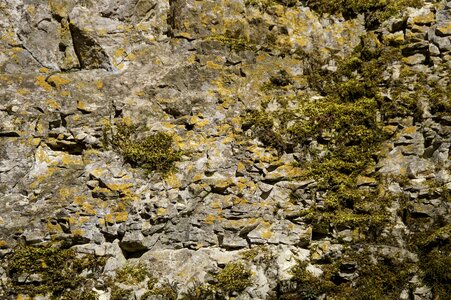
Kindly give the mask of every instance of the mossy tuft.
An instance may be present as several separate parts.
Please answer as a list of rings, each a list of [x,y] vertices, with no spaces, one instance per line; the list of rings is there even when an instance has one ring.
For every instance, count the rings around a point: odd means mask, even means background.
[[[244,263],[238,262],[232,262],[227,264],[224,269],[219,272],[215,277],[216,282],[215,287],[227,295],[234,292],[241,292],[243,291],[252,284],[251,276],[252,278],[252,273],[249,269]]]
[[[61,299],[71,299],[72,295],[84,295],[88,299],[95,299],[96,295],[89,289],[90,285],[90,279],[99,275],[105,263],[104,259],[96,257],[92,255],[78,256],[73,249],[64,249],[54,245],[46,246],[21,246],[15,249],[10,255],[6,257],[7,263],[7,272],[11,279],[11,281],[8,287],[10,293],[15,295],[19,293],[33,296],[36,295],[47,295]],[[81,275],[85,271],[90,271],[90,275]]]
[[[395,0],[391,1],[381,0],[341,0],[337,1],[333,0],[312,0],[307,1],[307,5],[314,10],[320,13],[336,14],[341,13],[346,18],[351,18],[355,17],[359,14],[364,14],[367,27],[370,28],[375,28],[382,22],[407,7],[421,7],[423,0]]]
[[[140,134],[138,126],[129,123],[121,120],[115,126],[111,139],[111,143],[123,156],[125,160],[133,166],[142,168],[150,171],[154,171],[164,173],[171,171],[174,167],[175,162],[180,160],[182,152],[175,149],[172,136],[164,132],[159,132],[153,133],[143,136]]]

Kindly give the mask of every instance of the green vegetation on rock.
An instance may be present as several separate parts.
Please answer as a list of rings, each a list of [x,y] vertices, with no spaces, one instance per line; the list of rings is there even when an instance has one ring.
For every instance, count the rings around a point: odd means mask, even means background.
[[[284,108],[274,113],[263,110],[251,112],[247,118],[248,128],[252,128],[252,132],[264,145],[277,149],[279,153],[290,145],[296,146],[304,156],[309,156],[309,160],[300,160],[298,164],[306,169],[305,177],[314,179],[319,183],[318,190],[323,192],[324,205],[312,209],[304,216],[316,225],[327,223],[338,229],[357,228],[363,233],[374,237],[379,233],[388,219],[387,206],[392,196],[376,186],[384,184],[373,178],[374,169],[382,143],[388,138],[383,129],[384,121],[394,114],[408,116],[416,113],[416,102],[398,96],[390,101],[382,96],[383,89],[401,89],[396,85],[391,83],[383,76],[383,72],[394,62],[400,60],[400,49],[382,45],[372,33],[362,37],[361,44],[356,48],[351,56],[339,61],[336,71],[328,71],[321,68],[321,63],[310,57],[306,58],[310,66],[306,76],[312,90],[322,95],[311,100],[300,96],[293,108]],[[360,189],[358,183],[359,175],[374,181],[373,188]],[[281,73],[277,82],[288,83],[287,76]]]
[[[15,249],[11,254],[6,257],[7,266],[6,270],[11,279],[7,287],[11,294],[42,295],[48,295],[53,298],[62,299],[74,299],[73,296],[78,295],[82,299],[96,299],[96,294],[92,292],[93,283],[91,280],[96,278],[102,270],[106,260],[90,255],[78,256],[73,249],[64,249],[54,245],[48,245],[46,246],[21,246]],[[90,271],[85,275],[81,274],[86,271]]]
[[[359,14],[365,14],[365,16],[367,27],[373,28],[388,18],[394,15],[406,7],[421,7],[423,0],[353,0],[341,0],[337,1],[331,0],[311,0],[307,1],[307,5],[311,8],[321,13],[326,13],[335,14],[339,13],[348,18],[356,17]]]
[[[138,126],[129,123],[121,120],[115,125],[115,131],[112,135],[111,139],[111,143],[123,156],[125,160],[133,166],[142,168],[151,171],[155,171],[163,173],[167,173],[173,169],[174,163],[180,160],[182,152],[175,149],[172,136],[164,132],[159,132],[153,133],[143,136],[140,134]]]
[[[451,264],[451,225],[441,218],[437,219],[431,224],[425,224],[420,220],[408,217],[406,221],[412,233],[410,248],[418,254],[420,261],[419,265],[421,269],[421,278],[431,289],[434,297],[438,299],[446,299],[451,293],[451,271],[449,267]]]
[[[146,278],[152,278],[150,271],[143,265],[137,264],[139,265],[126,265],[122,268],[117,271],[116,274],[115,281],[118,282],[126,284],[131,285],[137,284],[146,280]]]
[[[366,299],[377,300],[381,299],[386,300],[397,298],[406,285],[413,273],[412,263],[406,262],[401,262],[396,259],[390,258],[386,258],[375,261],[370,252],[365,250],[357,252],[349,248],[345,253],[346,260],[340,259],[331,264],[322,267],[323,273],[319,276],[315,276],[306,269],[308,263],[304,262],[298,262],[292,269],[291,289],[288,290],[283,299],[300,299],[296,296],[301,295],[303,299],[316,299],[325,293],[335,299],[354,299],[362,300]],[[340,278],[339,273],[344,273],[351,274],[355,272],[359,273],[353,286],[349,281],[344,281]]]
[[[238,262],[232,262],[227,264],[224,269],[219,272],[215,277],[216,281],[215,285],[219,290],[223,291],[225,295],[235,292],[242,292],[246,288],[251,285],[252,281],[251,280],[252,273],[244,263]]]

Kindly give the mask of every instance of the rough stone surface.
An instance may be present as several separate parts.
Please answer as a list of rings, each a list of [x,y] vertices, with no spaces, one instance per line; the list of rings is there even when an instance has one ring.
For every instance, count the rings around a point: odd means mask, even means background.
[[[346,261],[345,250],[358,248],[365,237],[356,229],[309,222],[305,215],[324,204],[317,180],[302,177],[306,170],[296,162],[309,160],[294,150],[271,149],[246,129],[245,115],[265,103],[270,112],[280,108],[275,98],[314,98],[306,82],[309,60],[312,56],[323,62],[323,69],[336,70],[335,62],[350,55],[367,31],[363,14],[352,18],[318,13],[296,1],[291,6],[279,1],[267,8],[239,0],[202,1],[187,0],[151,1],[138,0],[92,1],[63,0],[37,1],[6,0],[0,3],[0,259],[19,245],[40,245],[65,240],[78,252],[107,258],[101,277],[91,289],[103,300],[113,299],[107,280],[127,264],[145,264],[159,281],[177,283],[180,293],[197,283],[213,282],[227,264],[242,260],[251,270],[252,283],[239,293],[231,292],[226,299],[278,299],[281,286],[293,278],[292,268],[300,262],[308,262],[306,269],[311,275],[319,277],[326,273],[322,265],[334,261],[345,261],[337,274],[340,281],[351,282],[358,279],[357,262]],[[390,224],[381,229],[384,240],[370,249],[375,261],[399,259],[414,264],[417,272],[418,257],[409,247],[409,222],[426,226],[438,219],[449,227],[451,180],[451,119],[448,113],[430,112],[430,99],[417,99],[424,104],[420,119],[400,117],[385,120],[384,130],[390,133],[372,173],[357,177],[356,190],[383,189],[396,195],[390,205]],[[409,9],[387,21],[374,43],[386,42],[400,47],[403,57],[387,74],[395,81],[402,68],[428,78],[432,91],[438,85],[448,89],[451,45],[450,6],[444,1],[418,9]],[[142,134],[160,131],[170,134],[183,155],[169,174],[148,173],[124,160],[118,151],[104,143],[109,128],[119,120],[128,120],[144,128]],[[421,280],[403,287],[399,299],[433,299],[434,291]],[[7,289],[8,275],[0,268],[0,299],[14,299],[19,296]],[[290,82],[282,85],[281,92],[268,92],[268,83],[275,82],[281,70],[290,75]],[[130,284],[127,288],[139,299],[144,299],[149,287]],[[40,283],[39,273],[19,280]],[[327,151],[327,135],[316,152]],[[380,178],[388,182],[382,189]]]

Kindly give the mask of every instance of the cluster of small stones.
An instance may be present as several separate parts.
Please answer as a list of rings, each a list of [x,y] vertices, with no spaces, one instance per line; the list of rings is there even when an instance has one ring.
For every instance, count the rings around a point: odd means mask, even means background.
[[[89,253],[108,258],[103,273],[110,276],[127,264],[140,262],[149,268],[155,278],[175,282],[184,290],[196,281],[204,282],[230,262],[243,260],[252,272],[251,284],[235,299],[274,299],[278,283],[292,278],[291,268],[301,261],[309,263],[307,268],[314,276],[322,273],[320,263],[328,259],[339,259],[345,248],[362,239],[351,229],[333,230],[327,234],[320,234],[300,217],[300,212],[308,210],[317,200],[316,181],[302,179],[303,169],[295,164],[296,153],[282,153],[266,147],[242,126],[247,111],[259,108],[262,102],[271,102],[273,95],[261,88],[282,69],[291,75],[291,87],[283,96],[294,98],[308,88],[304,73],[304,57],[297,54],[315,55],[330,62],[325,68],[332,68],[330,57],[347,57],[359,43],[366,31],[363,16],[347,20],[339,16],[321,16],[299,3],[289,7],[278,3],[266,8],[239,0],[203,1],[156,1],[152,0],[84,1],[67,0],[29,1],[6,0],[0,4],[0,257],[7,258],[18,244],[35,245],[66,240],[80,253]],[[451,192],[450,159],[451,135],[451,116],[434,116],[425,109],[422,122],[414,122],[413,118],[393,118],[387,126],[394,136],[384,145],[384,156],[378,163],[377,172],[405,181],[394,180],[386,187],[389,191],[407,198],[409,214],[426,222],[442,216],[449,225],[450,201],[440,195]],[[416,72],[447,80],[451,61],[451,2],[429,3],[420,9],[410,8],[384,23],[377,31],[381,40],[403,44],[403,63]],[[147,173],[124,162],[122,156],[105,142],[105,129],[120,120],[141,125],[149,132],[163,131],[172,135],[176,147],[185,153],[169,174]],[[392,220],[383,233],[397,241],[391,245],[374,245],[375,254],[418,262],[417,256],[405,248],[409,229],[397,212],[400,205],[396,199],[392,206]],[[432,299],[432,291],[416,275],[399,297],[403,299]],[[270,265],[242,259],[249,249],[265,249],[273,258]],[[9,281],[5,260],[0,268],[0,298],[17,297],[5,289]],[[100,278],[94,290],[101,299],[110,299],[111,287]],[[138,284],[130,287],[136,299],[144,299],[145,287]],[[361,177],[359,184],[363,189],[375,185],[375,178]],[[353,280],[359,275],[354,271],[340,274],[343,280]],[[299,201],[291,201],[293,193],[299,196]]]

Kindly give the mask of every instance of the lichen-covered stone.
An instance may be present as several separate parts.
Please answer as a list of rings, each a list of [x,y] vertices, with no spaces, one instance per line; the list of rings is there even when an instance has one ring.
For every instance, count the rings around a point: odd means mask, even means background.
[[[395,1],[231,1],[162,1],[128,0],[74,1],[70,0],[28,1],[5,0],[0,3],[0,277],[0,298],[123,299],[127,297],[148,299],[264,299],[332,298],[337,299],[445,299],[449,294],[449,263],[451,107],[449,69],[450,63],[449,2]]]

